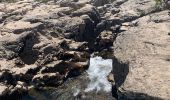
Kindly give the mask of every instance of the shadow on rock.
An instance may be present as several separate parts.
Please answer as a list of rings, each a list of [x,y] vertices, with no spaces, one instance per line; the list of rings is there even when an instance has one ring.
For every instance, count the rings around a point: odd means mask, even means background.
[[[127,63],[120,62],[119,60],[114,57],[113,60],[113,72],[115,83],[116,84],[112,86],[112,96],[118,99],[118,93],[117,92],[119,87],[123,84],[126,79],[127,74],[128,76],[129,70],[129,64]]]
[[[129,70],[129,64],[127,63],[120,62],[118,59],[114,58],[113,61],[113,73],[116,87],[120,87],[124,82],[126,79],[127,74],[128,76]]]
[[[121,92],[123,93],[119,92],[119,96],[118,100],[165,100],[158,97],[149,96],[148,94],[141,93],[129,91],[125,92]]]
[[[164,100],[158,97],[149,96],[148,94],[141,93],[130,91],[123,91],[123,92],[118,89],[125,81],[127,76],[129,72],[129,65],[128,61],[127,63],[122,62],[115,58],[113,58],[113,72],[115,83],[116,84],[112,86],[112,96],[119,100]]]

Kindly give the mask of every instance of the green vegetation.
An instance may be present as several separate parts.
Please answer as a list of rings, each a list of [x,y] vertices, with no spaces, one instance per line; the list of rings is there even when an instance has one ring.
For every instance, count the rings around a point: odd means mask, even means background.
[[[19,1],[23,1],[21,0],[0,0],[0,2],[4,2],[11,3]],[[36,1],[46,3],[49,1],[52,1],[50,0],[34,0]],[[54,0],[54,1],[55,1],[56,0]]]
[[[160,9],[164,9],[168,8],[168,2],[167,4],[168,0],[155,0],[156,4],[155,6],[156,8],[162,10]]]
[[[18,1],[16,0],[0,0],[0,2],[5,2],[10,3]]]
[[[44,3],[46,3],[51,0],[34,0],[36,1]]]

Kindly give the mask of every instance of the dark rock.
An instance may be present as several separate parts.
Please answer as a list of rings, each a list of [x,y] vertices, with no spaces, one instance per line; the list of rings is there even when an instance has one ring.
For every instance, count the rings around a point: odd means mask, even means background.
[[[100,15],[96,8],[94,6],[87,4],[85,6],[73,12],[72,11],[72,16],[76,16],[87,15],[94,21],[95,25],[100,21]]]

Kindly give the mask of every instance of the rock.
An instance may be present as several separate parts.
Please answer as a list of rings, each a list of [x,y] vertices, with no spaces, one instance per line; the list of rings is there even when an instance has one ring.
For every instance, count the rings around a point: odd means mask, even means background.
[[[81,38],[85,31],[86,24],[84,20],[82,18],[76,17],[72,17],[72,18],[67,16],[65,17],[60,17],[59,19],[55,20],[47,21],[47,23],[51,24],[49,25],[55,28],[53,30],[57,32],[55,34],[61,35],[63,33],[65,37],[67,37],[69,39],[73,39],[79,41],[83,41],[83,39]]]
[[[5,95],[8,91],[8,87],[4,85],[1,84],[0,87],[0,96],[1,96]]]
[[[17,22],[12,22],[8,23],[4,26],[4,30],[2,31],[8,30],[6,31],[12,32],[16,34],[21,33],[25,31],[37,30],[41,27],[42,23],[37,23],[31,24],[30,22],[16,21]]]
[[[108,49],[113,45],[113,33],[110,31],[104,31],[100,33],[100,34],[96,39],[95,44],[93,49],[96,51],[101,51],[105,49],[109,50]]]
[[[13,91],[11,91],[11,95],[13,93],[23,94],[22,93],[27,91],[28,89],[28,88],[24,82],[18,81],[15,87],[12,88]]]
[[[73,42],[68,43],[69,49],[72,50],[81,50],[79,51],[83,50],[87,50],[88,49],[87,44],[87,42],[77,42],[71,41]]]
[[[64,0],[59,3],[60,5],[60,7],[70,7],[74,9],[79,9],[87,3],[90,1],[86,0],[80,0],[82,1],[77,0],[67,1],[68,0]]]
[[[169,70],[170,64],[168,55],[170,54],[169,49],[170,49],[168,39],[169,41],[169,38],[166,33],[170,31],[169,27],[170,27],[169,21],[168,23],[169,18],[164,16],[168,16],[168,11],[164,11],[157,13],[142,17],[136,20],[139,22],[139,25],[135,27],[130,27],[128,31],[125,31],[119,34],[116,39],[114,43],[114,55],[116,58],[113,64],[113,73],[117,88],[119,89],[121,93],[117,94],[119,98],[130,99],[164,99],[169,99],[170,95],[169,96],[170,92],[169,85],[170,87]],[[162,22],[156,23],[153,21],[149,21],[155,14],[158,15],[161,20],[165,20]]]
[[[12,34],[10,35],[4,36],[0,41],[1,48],[0,51],[5,53],[1,55],[3,56],[1,57],[7,57],[9,59],[13,58],[14,56],[18,56],[19,52],[23,49],[24,45],[25,42],[27,37],[31,36],[31,33],[29,32],[25,33],[23,33],[19,35]]]
[[[59,99],[89,99],[87,100],[97,99],[101,100],[106,99],[112,100],[111,93],[98,92],[100,93],[92,92],[88,93],[89,97],[86,98],[86,93],[77,90],[70,93],[69,92],[72,87],[72,83],[64,83],[69,80],[72,80],[80,86],[83,81],[77,81],[77,77],[83,73],[89,66],[89,59],[91,54],[101,56],[107,59],[110,58],[114,59],[112,75],[108,75],[108,79],[112,82],[113,88],[112,95],[119,99],[136,99],[140,98],[153,99],[158,98],[169,99],[169,80],[168,67],[170,58],[169,57],[169,42],[168,44],[169,36],[169,11],[167,10],[158,11],[155,7],[155,0],[60,0],[48,1],[44,3],[40,1],[25,0],[11,3],[7,3],[1,2],[0,5],[0,83],[2,87],[2,94],[8,99],[14,95],[18,95],[28,91],[33,88],[37,88],[37,89],[50,87],[55,88],[61,85],[68,86],[64,92],[57,92],[57,95],[60,95]],[[85,89],[84,84],[82,87]],[[37,95],[41,95],[38,92]]]
[[[22,20],[32,22],[36,23],[34,22],[41,22],[47,19],[60,18],[58,17],[64,16],[70,13],[71,13],[72,9],[69,7],[61,7],[60,9],[58,5],[41,5],[39,6],[34,9],[30,11],[29,11],[24,15]]]
[[[87,4],[85,6],[73,12],[72,11],[72,16],[76,16],[87,15],[95,22],[96,25],[100,20],[100,16],[98,12],[94,6]]]
[[[44,85],[48,86],[52,85],[51,86],[57,85],[57,86],[61,84],[62,82],[61,77],[59,73],[47,73],[43,74],[39,74],[34,76],[32,80],[37,86],[44,86]]]
[[[87,15],[81,15],[83,16],[79,16],[84,20],[85,24],[84,31],[79,37],[80,39],[78,40],[84,41],[88,41],[89,42],[95,38],[96,38],[97,33],[95,33],[95,24],[93,20]]]
[[[13,74],[11,75],[19,77],[20,79],[26,81],[30,81],[32,78],[34,73],[35,74],[36,73],[39,67],[36,65],[27,65],[25,66],[21,67],[23,68],[12,68],[11,71]]]
[[[112,8],[111,11],[112,14],[115,14],[119,12],[121,10],[117,8]]]
[[[112,0],[92,0],[93,5],[98,6],[105,6],[103,5],[107,4],[111,3]]]
[[[114,6],[119,7],[120,6],[124,3],[128,1],[129,0],[114,0],[113,3]]]
[[[71,61],[69,60],[74,61],[82,61],[82,62],[87,60],[90,56],[87,52],[78,52],[72,51],[68,51],[66,52],[61,52],[57,55],[60,57],[57,57],[61,60],[66,60]]]
[[[167,34],[170,35],[170,32]]]
[[[140,17],[141,16],[148,14],[157,10],[155,7],[156,2],[153,0],[142,0],[144,1],[138,0],[127,0],[128,1],[120,5],[120,11],[117,15],[123,20],[128,22],[129,21],[135,20],[136,19]],[[122,0],[125,1],[126,1],[126,0]]]
[[[114,83],[114,77],[112,73],[110,73],[107,77],[109,82],[110,82]]]
[[[3,19],[4,12],[0,12],[0,22],[4,20]]]

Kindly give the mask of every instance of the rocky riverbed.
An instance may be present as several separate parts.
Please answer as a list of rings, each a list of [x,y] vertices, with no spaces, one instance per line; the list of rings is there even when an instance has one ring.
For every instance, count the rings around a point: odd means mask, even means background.
[[[161,6],[154,0],[57,0],[45,2],[40,0],[36,1],[30,0],[24,0],[11,3],[7,2],[0,2],[0,100],[14,99],[19,100],[102,100],[152,100],[169,100],[170,96],[170,13],[169,8],[170,6],[170,1],[166,0],[166,6]]]

